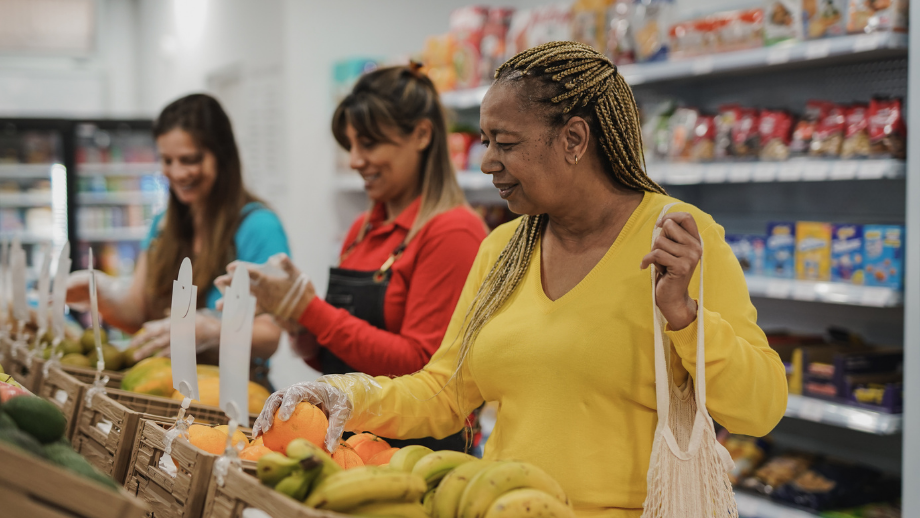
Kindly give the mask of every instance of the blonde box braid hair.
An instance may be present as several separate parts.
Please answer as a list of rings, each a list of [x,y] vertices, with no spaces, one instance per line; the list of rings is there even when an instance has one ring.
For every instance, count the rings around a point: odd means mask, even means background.
[[[495,73],[496,83],[524,81],[523,88],[545,88],[552,92],[545,103],[550,105],[551,124],[562,125],[572,116],[581,116],[587,120],[597,136],[609,165],[609,172],[616,183],[630,189],[665,194],[664,189],[646,175],[638,109],[630,87],[607,58],[589,46],[574,42],[551,42],[521,52],[504,63]],[[462,366],[481,330],[513,293],[527,269],[540,235],[547,220],[545,215],[526,215],[481,285],[465,316],[455,375],[462,386]],[[527,84],[535,80],[542,84]]]

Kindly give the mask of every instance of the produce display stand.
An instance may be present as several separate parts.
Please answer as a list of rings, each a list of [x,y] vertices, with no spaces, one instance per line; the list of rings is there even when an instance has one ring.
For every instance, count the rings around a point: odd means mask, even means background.
[[[41,383],[43,372],[43,366],[45,362],[43,358],[31,355],[33,354],[21,344],[17,343],[9,343],[10,352],[8,360],[9,368],[4,367],[7,373],[13,376],[15,380],[32,393],[36,393]]]
[[[71,366],[58,365],[48,369],[47,376],[44,376],[36,394],[52,403],[61,410],[68,422],[65,435],[68,439],[72,439],[77,415],[86,389],[91,386],[94,380],[95,371],[91,369]],[[124,373],[109,371],[103,371],[109,378],[107,388],[119,389]]]
[[[1,514],[5,516],[27,516],[31,518],[142,518],[148,510],[144,504],[123,490],[115,491],[91,480],[84,479],[61,468],[0,443],[0,499]]]
[[[245,472],[246,465],[243,471],[231,468],[226,475],[222,486],[217,483],[217,477],[212,473],[208,490],[202,518],[243,518],[244,512],[249,509],[257,509],[273,517],[304,518],[344,518],[343,514],[319,510],[304,506],[303,504],[264,485],[254,476]]]
[[[79,398],[80,408],[77,414],[72,439],[73,447],[98,468],[111,476],[119,483],[125,483],[136,438],[145,421],[172,423],[180,410],[181,402],[171,399],[134,393],[111,388],[106,394],[93,395],[92,407],[88,408],[83,397]],[[195,417],[195,422],[207,424],[227,424],[227,418],[220,409],[193,403],[187,413]]]
[[[9,373],[11,369],[11,365],[12,343],[7,337],[2,337],[0,340],[0,366],[5,371],[3,372]]]

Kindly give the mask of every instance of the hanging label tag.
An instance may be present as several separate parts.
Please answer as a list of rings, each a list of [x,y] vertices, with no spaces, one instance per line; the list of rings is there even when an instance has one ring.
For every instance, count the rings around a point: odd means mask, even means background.
[[[48,328],[48,305],[50,293],[50,276],[51,248],[50,243],[44,243],[41,247],[42,262],[39,274],[38,289],[38,304],[36,314],[36,324],[38,328],[40,337]]]
[[[250,281],[247,268],[237,268],[233,275],[232,282],[224,297],[224,308],[221,322],[220,345],[220,406],[231,419],[244,424],[248,423],[248,388],[253,322],[255,311],[256,299],[250,293]]]
[[[97,365],[95,367],[97,371],[97,380],[98,378],[98,373],[103,370],[103,354],[101,341],[100,322],[98,307],[97,287],[95,275],[93,254],[92,247],[88,252],[88,260],[90,277],[89,281],[90,308],[91,318],[94,334],[94,341],[97,354]]]
[[[15,238],[10,252],[10,278],[12,285],[13,315],[15,320],[19,322],[25,322],[29,320],[27,300],[26,297],[26,262],[25,253],[21,246],[18,238]]]
[[[8,320],[9,314],[8,310],[9,306],[9,243],[5,238],[0,244],[0,322],[4,323]]]
[[[51,328],[56,339],[63,339],[65,322],[64,313],[66,298],[66,286],[72,262],[70,258],[70,245],[67,241],[61,251],[58,262],[53,284],[51,322]]]
[[[189,258],[185,258],[181,264],[177,280],[173,282],[173,287],[170,318],[170,351],[174,388],[184,396],[195,400],[199,400],[196,365],[195,328],[195,322],[197,307],[197,287],[192,284],[192,266]]]

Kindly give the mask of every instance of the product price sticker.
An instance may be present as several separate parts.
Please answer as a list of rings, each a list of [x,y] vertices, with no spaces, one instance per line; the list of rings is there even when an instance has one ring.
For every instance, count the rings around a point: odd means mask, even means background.
[[[833,180],[849,180],[856,179],[859,166],[859,162],[848,160],[842,160],[835,163],[830,172],[830,178]]]
[[[728,181],[734,183],[739,183],[750,182],[753,176],[754,164],[744,163],[740,163],[733,165],[729,171],[728,176]]]
[[[799,418],[817,422],[821,422],[825,414],[826,404],[820,401],[807,398],[803,398],[797,412]]]
[[[804,169],[802,179],[808,181],[823,181],[828,179],[831,165],[828,161],[814,161],[809,163],[808,167]]]

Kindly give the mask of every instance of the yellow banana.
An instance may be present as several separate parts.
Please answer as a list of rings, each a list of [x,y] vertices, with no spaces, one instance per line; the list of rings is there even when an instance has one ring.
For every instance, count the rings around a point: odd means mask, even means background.
[[[529,488],[511,490],[496,499],[486,513],[484,518],[576,518],[573,509],[543,491]]]
[[[482,518],[497,499],[504,494],[514,489],[531,488],[540,490],[548,494],[564,504],[567,504],[567,498],[559,483],[543,471],[535,466],[521,462],[506,461],[498,462],[479,473],[469,483],[463,493],[458,508],[458,518]]]
[[[413,502],[418,503],[427,489],[423,479],[412,474],[374,467],[361,467],[339,472],[331,476],[318,485],[310,494],[305,503],[306,506],[340,512],[372,502]]]
[[[261,482],[266,485],[273,487],[283,479],[290,475],[294,470],[301,466],[297,460],[291,459],[280,453],[272,452],[261,457],[257,462],[257,468],[256,473]]]
[[[439,451],[425,456],[418,461],[412,469],[412,473],[419,476],[424,479],[430,489],[435,488],[443,477],[458,466],[465,463],[476,460],[476,457],[455,451]]]
[[[330,476],[343,470],[324,450],[303,438],[297,438],[290,442],[286,449],[287,456],[292,459],[298,461],[303,465],[305,460],[312,458],[318,459],[322,464],[322,469],[312,480],[308,493],[310,493],[323,481]]]
[[[389,467],[400,471],[411,472],[416,463],[422,458],[427,455],[433,453],[433,450],[420,445],[410,445],[402,448],[392,456],[389,463]]]
[[[436,489],[433,508],[431,514],[433,518],[456,518],[459,503],[465,489],[472,478],[492,464],[492,461],[476,460],[460,465],[443,478]]]
[[[431,515],[433,511],[434,501],[435,489],[429,489],[424,495],[422,499],[422,505],[427,515]]]
[[[275,486],[275,490],[292,498],[301,502],[306,498],[307,491],[314,477],[304,472],[296,471],[283,479]]]
[[[378,502],[361,506],[347,511],[349,515],[354,516],[373,518],[428,518],[428,515],[421,504],[412,503]]]

